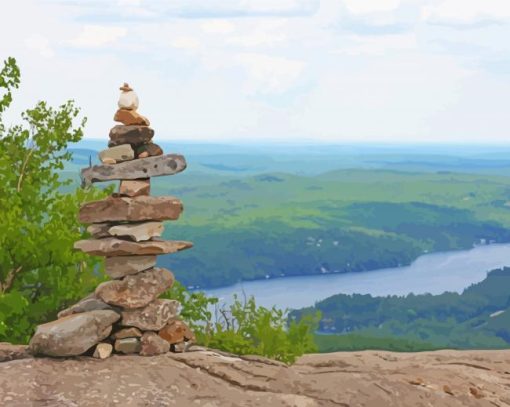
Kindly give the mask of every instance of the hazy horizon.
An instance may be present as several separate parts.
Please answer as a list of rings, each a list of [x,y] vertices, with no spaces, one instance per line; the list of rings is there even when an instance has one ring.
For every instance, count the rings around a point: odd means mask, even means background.
[[[150,118],[158,140],[171,139],[229,141],[271,140],[334,143],[354,142],[415,143],[505,143],[508,136],[508,97],[510,93],[509,42],[504,39],[510,37],[510,5],[505,1],[419,0],[283,0],[277,3],[265,0],[165,1],[155,0],[80,1],[74,0],[23,0],[10,3],[3,8],[0,34],[7,40],[0,43],[0,58],[17,57],[22,73],[21,89],[15,92],[13,109],[6,118],[7,123],[15,123],[18,113],[42,98],[54,106],[74,98],[88,120],[85,137],[106,136],[113,122],[120,85],[129,81],[140,97],[140,113]]]

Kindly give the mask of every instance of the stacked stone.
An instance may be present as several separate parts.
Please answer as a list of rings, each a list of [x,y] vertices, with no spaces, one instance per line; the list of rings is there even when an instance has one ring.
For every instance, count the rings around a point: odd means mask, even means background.
[[[162,155],[161,148],[151,141],[154,134],[146,118],[137,113],[138,97],[128,85],[124,84],[114,120],[122,122],[110,131],[109,148],[99,153],[103,164],[81,170],[82,182],[86,186],[94,182],[120,180],[119,191],[103,200],[83,204],[80,208],[79,215],[80,222],[89,224],[87,230],[93,238],[76,242],[74,248],[92,255],[105,256],[105,272],[112,279],[99,285],[94,292],[76,304],[58,314],[58,320],[39,326],[30,343],[30,349],[33,353],[54,356],[75,356],[94,350],[94,357],[106,358],[114,351],[121,353],[138,353],[142,355],[154,355],[171,351],[184,351],[194,340],[194,335],[186,324],[178,318],[180,305],[176,300],[158,299],[160,295],[171,287],[175,278],[169,270],[155,267],[157,255],[172,253],[193,247],[189,241],[165,241],[159,238],[163,231],[163,220],[178,220],[183,208],[181,201],[174,197],[150,197],[150,178],[156,176],[173,175],[186,169],[186,161],[182,155]]]

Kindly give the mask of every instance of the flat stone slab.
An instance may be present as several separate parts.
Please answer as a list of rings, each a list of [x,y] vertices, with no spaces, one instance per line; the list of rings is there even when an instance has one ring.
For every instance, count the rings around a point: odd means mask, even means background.
[[[74,314],[92,311],[99,310],[110,310],[116,312],[120,315],[120,309],[119,309],[108,304],[95,297],[94,292],[92,294],[79,301],[79,302],[59,312],[57,316],[59,320],[60,319],[68,316]]]
[[[116,322],[121,316],[115,312],[108,310],[97,310],[93,311],[75,314],[38,326],[35,333],[30,342],[29,349],[32,354],[41,354],[51,356],[74,356],[82,354],[102,340],[109,336],[112,330],[112,324]]]
[[[170,196],[158,197],[144,196],[131,197],[109,197],[105,199],[86,203],[81,206],[79,212],[79,221],[82,223],[93,223],[116,222],[127,221],[131,222],[144,221],[153,221],[174,220],[178,219],[183,210],[182,202],[177,198]]]
[[[126,326],[135,327],[145,331],[149,330],[156,331],[160,330],[165,327],[170,320],[176,317],[179,309],[179,302],[175,300],[161,299],[156,299],[143,308],[128,310],[124,310],[122,313],[121,325]]]
[[[164,155],[137,159],[116,164],[102,165],[98,165],[82,169],[81,172],[82,185],[87,186],[95,182],[118,180],[132,180],[160,176],[173,175],[183,171],[187,165],[185,158],[181,155],[173,154]]]
[[[153,301],[160,295],[172,286],[174,281],[174,276],[170,271],[162,268],[155,268],[126,277],[121,280],[114,280],[101,283],[95,290],[96,296],[105,302],[112,305],[119,306],[126,309],[131,309],[144,307]]]
[[[118,256],[141,255],[157,255],[173,253],[190,248],[194,245],[190,242],[184,241],[166,241],[160,240],[137,242],[128,241],[111,237],[113,238],[95,239],[88,239],[75,242],[74,248],[82,251],[91,255],[102,256]]]
[[[154,135],[154,130],[149,127],[141,125],[115,125],[110,131],[109,136],[110,140],[107,147],[111,147],[122,144],[130,144],[134,146],[145,144],[150,142]]]
[[[142,223],[118,224],[119,225],[109,224],[94,224],[88,227],[87,230],[94,238],[111,237],[117,236],[118,237],[127,237],[134,241],[145,241],[156,237],[160,237],[164,229],[163,222],[144,222]]]
[[[145,256],[126,256],[106,257],[105,262],[105,273],[110,277],[114,279],[118,279],[126,276],[131,275],[150,269],[156,265],[157,256],[153,255],[149,255]]]

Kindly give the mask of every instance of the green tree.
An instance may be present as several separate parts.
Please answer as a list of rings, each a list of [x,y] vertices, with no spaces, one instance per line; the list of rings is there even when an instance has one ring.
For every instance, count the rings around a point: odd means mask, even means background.
[[[60,192],[61,188],[70,184],[72,180],[62,180],[58,173],[72,156],[66,149],[69,143],[76,142],[82,138],[85,119],[79,119],[79,110],[71,100],[56,108],[49,107],[45,102],[38,102],[35,107],[22,113],[22,123],[8,128],[3,124],[3,114],[11,104],[13,98],[12,93],[20,84],[20,71],[14,58],[10,58],[5,61],[0,76],[0,150],[0,340],[21,343],[28,341],[36,325],[54,318],[59,309],[89,293],[103,277],[100,260],[72,250],[73,242],[86,236],[84,229],[77,221],[77,211],[81,203],[103,197],[105,192],[94,189],[82,190],[77,188],[74,193],[66,194]]]

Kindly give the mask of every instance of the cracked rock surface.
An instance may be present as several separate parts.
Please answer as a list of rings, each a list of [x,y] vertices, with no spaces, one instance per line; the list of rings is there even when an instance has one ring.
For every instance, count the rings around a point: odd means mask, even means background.
[[[151,357],[132,355],[114,355],[104,361],[82,356],[69,359],[31,358],[0,363],[0,405],[27,406],[189,406],[337,406],[510,406],[510,350],[484,351],[445,351],[414,353],[397,353],[374,351],[305,355],[290,367],[261,357],[231,356],[209,349],[179,354],[169,353]]]

